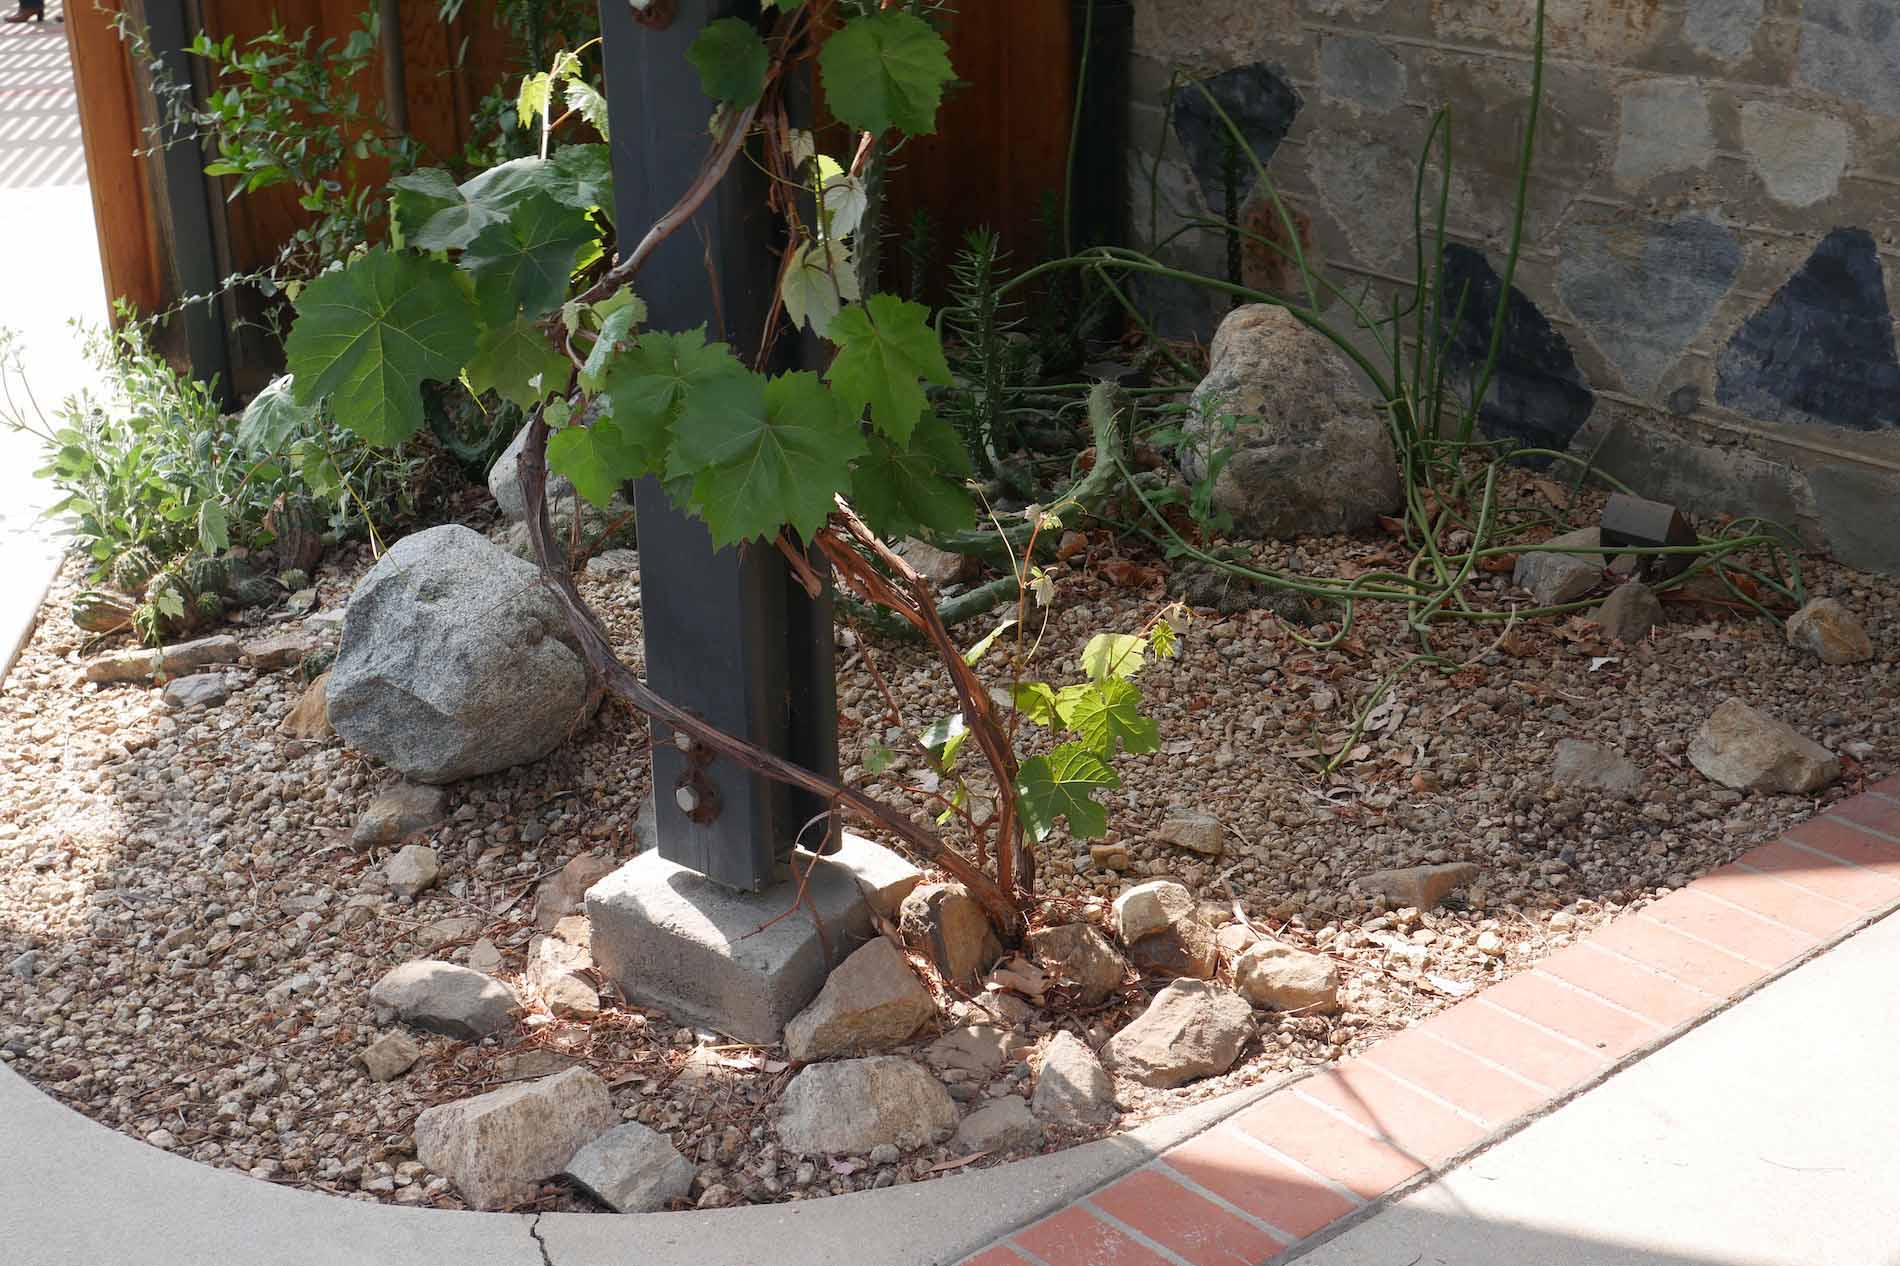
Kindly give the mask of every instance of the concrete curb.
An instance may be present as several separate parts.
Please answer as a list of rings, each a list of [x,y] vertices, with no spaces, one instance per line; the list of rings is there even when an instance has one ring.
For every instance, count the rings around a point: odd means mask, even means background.
[[[1129,1172],[1272,1093],[1279,1081],[1235,1092],[1095,1144],[975,1173],[829,1199],[698,1213],[646,1214],[490,1214],[401,1208],[276,1186],[149,1147],[70,1111],[0,1064],[0,1256],[11,1266],[421,1266],[459,1261],[478,1266],[829,1266],[843,1259],[889,1266],[945,1266]]]
[[[0,565],[0,686],[6,679],[37,627],[42,607],[64,559],[64,550],[58,543],[42,538],[17,538],[8,547],[9,551],[18,550],[23,555],[10,558]]]

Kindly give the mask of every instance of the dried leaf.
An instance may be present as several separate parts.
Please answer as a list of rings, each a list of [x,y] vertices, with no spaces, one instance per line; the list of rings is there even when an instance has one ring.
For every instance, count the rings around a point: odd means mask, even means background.
[[[940,1173],[964,1167],[984,1158],[990,1154],[987,1150],[966,1155],[962,1157],[940,1162],[930,1167],[929,1173]]]
[[[1090,544],[1087,535],[1079,531],[1064,531],[1057,547],[1057,558],[1062,561],[1068,561],[1086,552]]]
[[[1506,574],[1514,571],[1519,558],[1518,554],[1487,555],[1478,560],[1478,570],[1493,574]]]
[[[1601,656],[1591,658],[1588,672],[1595,673],[1605,666],[1620,662],[1617,656]]]
[[[859,1171],[860,1166],[847,1159],[832,1158],[828,1162],[828,1167],[830,1171],[841,1176],[849,1176]]]
[[[1103,577],[1116,586],[1126,588],[1145,588],[1158,582],[1161,576],[1156,569],[1121,559],[1109,559],[1099,564],[1096,569]]]
[[[1545,497],[1557,509],[1569,509],[1570,499],[1568,492],[1559,485],[1547,479],[1538,478],[1533,480],[1534,484]]]

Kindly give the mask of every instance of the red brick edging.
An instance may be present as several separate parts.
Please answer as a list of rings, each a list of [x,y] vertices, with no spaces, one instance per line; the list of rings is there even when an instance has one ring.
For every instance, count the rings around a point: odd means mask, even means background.
[[[1211,1130],[1180,1143],[1142,1167],[964,1260],[963,1266],[1240,1266],[1267,1262],[1296,1244],[1512,1132],[1638,1055],[1658,1047],[1807,957],[1900,906],[1900,779],[1890,779],[1522,972],[1354,1057],[1277,1091]]]

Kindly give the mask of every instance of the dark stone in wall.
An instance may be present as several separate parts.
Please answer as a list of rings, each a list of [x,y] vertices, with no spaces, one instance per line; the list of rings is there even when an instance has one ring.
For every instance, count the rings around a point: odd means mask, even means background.
[[[1900,361],[1896,357],[1892,317],[1879,258],[1871,235],[1859,228],[1836,228],[1764,307],[1744,322],[1718,359],[1716,398],[1722,405],[1753,417],[1779,422],[1831,425],[1865,432],[1900,428]]]
[[[1595,399],[1568,344],[1531,300],[1514,286],[1504,312],[1504,331],[1490,389],[1479,410],[1479,425],[1487,436],[1514,440],[1525,446],[1565,450],[1594,409]],[[1440,325],[1449,341],[1445,360],[1452,374],[1473,391],[1489,350],[1502,281],[1481,252],[1456,243],[1445,248],[1441,281],[1444,297]],[[1462,295],[1464,317],[1452,327]],[[1528,464],[1547,465],[1549,459],[1530,459]]]
[[[1210,209],[1218,214],[1223,211],[1225,186],[1224,141],[1229,135],[1225,123],[1206,98],[1211,95],[1232,121],[1263,167],[1268,164],[1287,134],[1303,102],[1288,80],[1263,63],[1236,68],[1178,88],[1174,99],[1173,126]],[[1253,164],[1239,154],[1238,199],[1243,202],[1255,183]]]

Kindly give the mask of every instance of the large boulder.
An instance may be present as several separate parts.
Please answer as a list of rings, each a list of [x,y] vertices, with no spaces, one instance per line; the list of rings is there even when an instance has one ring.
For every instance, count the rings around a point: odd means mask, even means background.
[[[1827,785],[1841,776],[1839,758],[1779,720],[1750,707],[1738,699],[1730,698],[1719,706],[1690,743],[1687,755],[1694,767],[1713,780],[1735,790],[1808,794]]]
[[[797,1062],[808,1063],[840,1054],[883,1050],[907,1040],[935,1014],[935,1002],[893,943],[879,935],[852,953],[829,977],[815,1000],[787,1024],[784,1038],[789,1056]]]
[[[1400,477],[1385,419],[1363,384],[1361,374],[1330,342],[1276,305],[1256,304],[1235,309],[1220,324],[1210,350],[1210,371],[1193,395],[1178,460],[1188,480],[1203,479],[1220,448],[1231,446],[1230,456],[1215,478],[1212,494],[1213,508],[1232,516],[1236,529],[1246,535],[1282,539],[1305,534],[1323,535],[1364,529],[1400,503]],[[1233,419],[1232,435],[1225,435],[1228,417]]]
[[[1076,1002],[1084,1007],[1098,1005],[1120,988],[1127,971],[1127,965],[1106,937],[1091,924],[1076,923],[1035,931],[1027,937],[1027,947],[1048,973],[1065,987],[1073,989]]]
[[[521,522],[527,518],[526,500],[519,474],[519,459],[527,439],[529,426],[524,424],[511,443],[490,468],[487,479],[488,487],[503,515],[511,522]],[[575,497],[575,488],[565,476],[549,472],[546,481],[546,495],[550,505]]]
[[[509,1086],[472,1098],[431,1107],[420,1114],[414,1128],[417,1157],[428,1168],[449,1179],[472,1206],[479,1209],[497,1209],[537,1197],[540,1183],[562,1172],[583,1146],[620,1122],[605,1083],[592,1072],[577,1068],[535,1081]]]
[[[899,927],[907,947],[928,957],[947,979],[967,990],[975,986],[978,976],[987,970],[1003,952],[983,906],[959,883],[931,883],[917,886],[905,897],[899,909]]]
[[[348,604],[340,648],[326,687],[329,722],[349,745],[381,760],[417,782],[446,783],[534,761],[554,750],[584,717],[592,697],[590,675],[557,601],[541,584],[535,567],[507,554],[470,529],[450,524],[426,530],[398,541],[359,584]]]
[[[1868,661],[1874,656],[1871,640],[1858,618],[1837,599],[1819,598],[1809,602],[1787,620],[1785,631],[1788,643],[1806,649],[1828,665],[1842,665]]]
[[[688,1196],[697,1168],[674,1148],[667,1137],[641,1124],[629,1122],[614,1128],[583,1146],[568,1163],[564,1173],[609,1208],[621,1213],[654,1212]]]
[[[881,1056],[816,1064],[803,1069],[789,1083],[780,1102],[778,1133],[783,1149],[798,1155],[862,1155],[883,1143],[913,1149],[953,1129],[959,1116],[954,1102],[942,1084],[924,1067],[897,1056]]]
[[[377,1009],[418,1028],[469,1041],[478,1041],[509,1026],[518,1000],[506,985],[477,971],[442,961],[425,959],[410,961],[388,971],[371,990],[371,1002]]]
[[[1109,1124],[1119,1115],[1113,1082],[1094,1052],[1083,1041],[1066,1031],[1058,1031],[1045,1048],[1031,1103],[1033,1114],[1053,1124],[1072,1127]]]
[[[1214,931],[1201,917],[1199,903],[1185,885],[1169,880],[1153,880],[1127,889],[1115,900],[1113,911],[1117,933],[1136,968],[1161,974],[1206,979],[1212,977],[1219,961]]]
[[[1200,1077],[1223,1073],[1233,1066],[1246,1042],[1255,1034],[1251,1008],[1238,994],[1218,984],[1200,980],[1175,980],[1161,991],[1143,1014],[1110,1039],[1101,1052],[1106,1067],[1151,1088],[1170,1089]]]
[[[1338,968],[1330,958],[1269,940],[1258,941],[1244,949],[1235,961],[1235,986],[1254,1006],[1310,1014],[1334,1014],[1340,1009]]]

